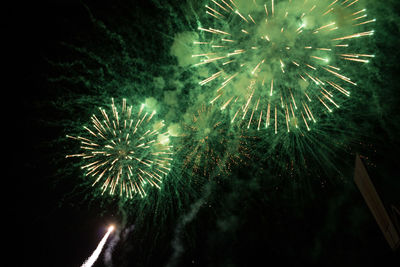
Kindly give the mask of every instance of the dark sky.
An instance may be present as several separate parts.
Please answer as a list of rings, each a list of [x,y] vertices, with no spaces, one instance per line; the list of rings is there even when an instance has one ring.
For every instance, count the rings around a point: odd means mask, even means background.
[[[49,78],[61,75],[66,70],[50,64],[48,60],[60,62],[77,55],[62,47],[61,42],[82,45],[99,53],[119,50],[97,38],[86,9],[80,1],[21,1],[6,11],[7,29],[3,39],[9,49],[4,51],[11,82],[2,88],[4,93],[11,91],[13,96],[2,98],[8,108],[4,114],[10,122],[5,129],[8,135],[7,145],[12,145],[12,164],[4,167],[9,171],[13,186],[4,188],[4,193],[10,193],[7,204],[12,202],[13,230],[13,251],[17,256],[11,259],[17,262],[8,266],[79,266],[91,254],[111,223],[121,224],[121,213],[114,203],[106,203],[84,196],[86,191],[75,184],[79,170],[73,170],[63,158],[70,146],[63,139],[69,128],[85,118],[71,116],[72,107],[64,103],[77,95],[87,95],[98,102],[95,92],[78,83],[75,88],[67,83],[50,83]],[[320,177],[308,177],[293,185],[289,176],[280,175],[276,183],[265,181],[265,177],[275,176],[271,170],[258,170],[262,162],[250,162],[248,170],[239,166],[232,169],[231,181],[213,187],[212,194],[201,201],[196,217],[183,227],[179,237],[184,248],[175,266],[251,266],[261,259],[262,265],[277,264],[299,266],[319,265],[328,266],[385,266],[400,259],[390,249],[352,180],[352,168],[347,169],[341,181],[322,183]],[[390,102],[383,110],[385,123],[377,121],[368,122],[374,130],[362,144],[350,149],[351,153],[359,152],[366,156],[371,176],[387,207],[400,204],[399,162],[400,144],[399,139],[400,119],[398,111],[399,98],[398,53],[399,37],[398,4],[390,0],[391,12],[388,20],[379,24],[384,32],[377,39],[382,73],[378,75],[382,80],[372,80],[378,89],[387,90],[380,97]],[[135,229],[117,244],[113,257],[114,266],[165,266],[174,253],[172,243],[182,220],[204,194],[204,188],[198,187],[199,192],[183,201],[166,205],[162,215],[143,212],[143,218],[137,219],[139,211],[128,217],[126,227],[135,225]],[[171,42],[159,44],[151,31],[159,31],[164,23],[169,36],[173,32],[175,20],[180,16],[179,1],[167,1],[178,10],[175,16],[166,13],[150,1],[90,1],[86,3],[94,16],[115,30],[119,27],[129,46],[132,40],[143,43],[151,37],[155,52],[167,49]],[[128,23],[149,27],[149,31],[128,37]],[[144,61],[150,64],[153,60],[149,53],[144,53]],[[159,26],[145,25],[152,19],[158,20]],[[176,32],[183,31],[182,20],[176,25]],[[352,166],[353,154],[349,154],[347,166]],[[95,266],[104,266],[103,255]],[[63,111],[63,103],[68,111]]]

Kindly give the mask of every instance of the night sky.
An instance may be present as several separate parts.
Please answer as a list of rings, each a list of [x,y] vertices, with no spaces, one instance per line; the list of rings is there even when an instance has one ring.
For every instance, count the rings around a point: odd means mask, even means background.
[[[279,264],[285,266],[389,266],[390,261],[400,263],[398,255],[391,250],[353,181],[355,154],[360,154],[379,193],[390,214],[392,205],[400,207],[399,155],[400,151],[400,67],[400,2],[396,0],[386,1],[365,1],[371,17],[377,18],[374,35],[369,44],[376,56],[367,69],[354,69],[353,73],[360,81],[360,89],[352,98],[352,103],[334,113],[341,120],[330,120],[313,136],[311,148],[298,153],[296,145],[312,139],[288,139],[271,142],[261,134],[253,135],[248,131],[235,136],[230,131],[221,131],[209,139],[216,151],[202,150],[206,158],[217,158],[215,165],[199,162],[201,171],[188,168],[183,164],[188,143],[173,137],[177,150],[172,169],[161,190],[151,191],[145,199],[135,199],[122,203],[114,198],[98,196],[79,167],[79,160],[66,160],[65,155],[78,152],[79,146],[64,136],[82,133],[82,128],[98,107],[110,104],[111,97],[131,99],[135,103],[140,103],[149,97],[156,99],[160,108],[159,114],[171,123],[180,123],[197,100],[199,74],[188,66],[183,66],[171,49],[180,33],[197,31],[195,12],[202,13],[202,1],[155,0],[107,1],[40,1],[19,2],[7,11],[6,44],[10,47],[5,53],[10,83],[3,86],[7,135],[6,145],[12,145],[12,164],[3,167],[8,170],[2,178],[12,181],[13,186],[5,187],[4,194],[10,194],[6,204],[12,203],[13,231],[13,263],[7,266],[80,266],[93,251],[111,223],[116,225],[118,232],[110,236],[109,241],[119,239],[112,250],[112,260],[106,261],[103,253],[94,266],[246,266]],[[239,151],[232,152],[225,146],[233,136],[243,137]],[[304,156],[307,167],[301,160]]]

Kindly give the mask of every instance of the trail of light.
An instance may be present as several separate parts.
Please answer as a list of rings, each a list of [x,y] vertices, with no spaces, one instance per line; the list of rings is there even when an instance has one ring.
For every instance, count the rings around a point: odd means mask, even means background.
[[[99,256],[109,236],[114,229],[114,227],[112,226],[110,226],[107,232],[102,239],[95,250],[92,254],[81,266],[82,267],[88,267],[93,266],[93,265]]]
[[[233,11],[234,11],[232,7],[223,0],[221,0],[223,3]]]
[[[343,37],[332,39],[332,41],[335,41],[349,39],[356,38],[364,36],[370,36],[374,34],[374,33],[373,29],[372,31],[362,32],[363,33],[358,33]]]
[[[211,1],[213,2],[222,9],[227,12],[230,12],[220,4],[214,0]]]
[[[214,9],[213,9],[210,7],[206,5],[205,7],[213,12],[218,15],[222,17],[224,17],[223,15]],[[211,15],[219,19],[217,16],[207,11],[206,13]]]
[[[335,4],[338,0],[335,0],[335,1],[331,3],[328,7],[330,7]]]
[[[234,12],[239,15],[244,21],[248,23],[248,20],[237,10]]]

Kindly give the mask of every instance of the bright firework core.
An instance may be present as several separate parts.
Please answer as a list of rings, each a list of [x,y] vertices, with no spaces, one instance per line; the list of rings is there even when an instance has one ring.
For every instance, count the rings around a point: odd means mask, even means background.
[[[202,86],[209,85],[216,91],[210,102],[219,104],[222,110],[229,110],[232,123],[242,120],[246,128],[272,128],[276,133],[280,130],[292,131],[301,128],[310,130],[324,112],[329,114],[350,96],[350,92],[358,83],[345,75],[346,68],[358,67],[358,64],[368,63],[374,56],[357,50],[357,39],[373,35],[374,31],[369,29],[375,20],[367,18],[366,12],[359,0],[286,0],[278,1],[270,0],[265,2],[248,0],[212,1],[204,9],[210,20],[204,23],[210,27],[199,27],[203,39],[194,43],[199,46],[202,52],[192,56],[200,59],[196,66],[207,67],[211,75],[199,83]]]

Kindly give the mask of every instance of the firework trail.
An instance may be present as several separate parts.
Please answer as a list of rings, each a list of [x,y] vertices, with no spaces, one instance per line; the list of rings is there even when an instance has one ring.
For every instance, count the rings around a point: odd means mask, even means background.
[[[111,267],[113,266],[112,255],[113,252],[115,247],[119,242],[121,239],[121,235],[122,237],[122,241],[125,241],[127,237],[134,229],[135,225],[130,225],[132,226],[128,227],[122,231],[119,231],[113,235],[113,238],[109,241],[107,246],[105,250],[104,251],[104,262],[106,266]]]
[[[114,248],[120,240],[120,231],[119,231],[115,233],[110,241],[109,241],[107,246],[105,250],[104,251],[104,262],[106,266],[111,267],[113,266],[112,261],[112,254],[114,250]]]
[[[299,128],[310,130],[313,124],[345,102],[357,85],[344,71],[360,67],[356,64],[366,64],[374,55],[357,49],[359,40],[374,34],[374,30],[369,29],[376,19],[370,19],[359,0],[270,0],[266,1],[244,0],[212,0],[206,5],[207,27],[200,25],[199,29],[201,38],[193,44],[200,47],[201,52],[191,57],[200,59],[196,66],[207,66],[210,76],[198,83],[202,86],[210,86],[216,89],[210,103],[217,103],[222,110],[228,110],[232,123],[239,121],[247,128],[269,128],[276,134],[282,130],[289,132]]]
[[[112,114],[108,115],[105,109],[100,108],[101,120],[95,115],[92,115],[91,120],[92,126],[83,128],[87,131],[87,137],[76,137],[67,135],[67,137],[80,141],[83,152],[78,154],[68,155],[65,157],[78,157],[83,159],[86,163],[81,168],[86,170],[86,176],[97,177],[91,186],[102,183],[101,187],[102,195],[108,190],[110,195],[114,195],[119,189],[119,195],[122,199],[126,198],[129,199],[133,198],[134,194],[138,194],[142,197],[146,196],[145,189],[146,185],[154,186],[160,189],[160,185],[163,177],[167,175],[170,169],[170,164],[172,152],[170,150],[168,132],[162,133],[160,131],[164,126],[163,121],[156,122],[152,123],[152,119],[157,111],[147,112],[143,103],[136,115],[133,113],[132,106],[128,106],[124,98],[120,109],[116,107],[113,98],[111,108]]]
[[[178,262],[179,258],[184,251],[184,247],[182,243],[181,236],[182,231],[183,231],[185,226],[189,223],[195,218],[203,204],[205,203],[212,192],[212,182],[206,184],[202,196],[195,202],[190,206],[190,211],[183,216],[180,221],[175,228],[175,232],[174,237],[171,244],[174,251],[171,257],[166,266],[169,267],[175,266]]]
[[[100,254],[109,236],[114,229],[114,226],[110,226],[107,232],[102,239],[95,250],[92,254],[81,266],[82,267],[88,267],[93,266]]]

